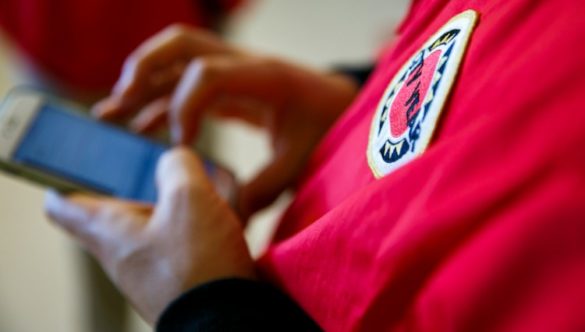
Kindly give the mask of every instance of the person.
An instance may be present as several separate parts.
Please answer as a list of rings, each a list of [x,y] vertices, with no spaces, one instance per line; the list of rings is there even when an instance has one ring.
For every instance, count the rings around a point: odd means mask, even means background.
[[[47,201],[47,213],[99,259],[110,276],[148,321],[157,324],[158,331],[406,331],[582,331],[585,327],[585,279],[585,158],[580,148],[585,142],[585,114],[583,108],[585,81],[585,48],[581,42],[585,4],[566,0],[538,1],[417,0],[398,30],[398,37],[379,58],[375,71],[356,97],[356,84],[341,75],[321,73],[279,60],[239,50],[195,29],[174,27],[148,40],[130,56],[110,97],[97,105],[95,112],[105,120],[135,115],[131,127],[143,133],[168,123],[176,143],[187,146],[197,134],[197,126],[203,114],[236,117],[269,130],[276,157],[256,178],[243,186],[237,214],[216,194],[196,155],[186,147],[177,147],[163,156],[156,171],[160,197],[156,206],[76,194],[66,197],[51,194]],[[258,261],[251,260],[241,233],[245,218],[269,202],[285,188],[296,188],[296,196],[282,219],[271,246]]]

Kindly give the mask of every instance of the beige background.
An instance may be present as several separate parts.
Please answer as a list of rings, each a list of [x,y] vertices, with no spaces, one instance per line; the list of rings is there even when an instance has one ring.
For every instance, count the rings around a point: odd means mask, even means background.
[[[87,320],[86,289],[80,267],[81,255],[75,244],[49,224],[43,216],[42,209],[44,190],[0,174],[0,332],[77,332],[90,331]],[[376,54],[377,46],[392,35],[392,29],[404,11],[406,0],[385,1],[381,0],[266,0],[254,2],[234,19],[229,29],[230,39],[236,43],[250,47],[262,52],[286,56],[290,59],[326,69],[331,64],[366,61]],[[211,131],[210,145],[212,152],[225,162],[237,168],[238,177],[247,179],[271,156],[263,134],[236,124],[229,124]],[[0,35],[0,97],[12,86],[27,81],[22,72],[21,56],[11,52],[7,41]],[[270,233],[272,221],[278,213],[279,207],[265,213],[255,221],[248,235],[254,252],[259,253],[263,247],[261,239]],[[127,325],[127,331],[148,331],[148,327],[134,316]]]

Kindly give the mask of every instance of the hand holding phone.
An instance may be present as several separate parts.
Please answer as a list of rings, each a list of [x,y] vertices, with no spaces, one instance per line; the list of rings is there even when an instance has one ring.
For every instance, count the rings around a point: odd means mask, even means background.
[[[47,195],[46,206],[47,212],[51,219],[69,233],[98,260],[111,279],[147,321],[154,324],[171,301],[187,290],[218,279],[235,278],[255,279],[254,264],[245,242],[242,223],[224,200],[220,199],[208,177],[201,160],[185,147],[173,149],[163,154],[157,170],[160,198],[155,206],[151,207],[122,200],[76,194],[65,197],[54,195]]]

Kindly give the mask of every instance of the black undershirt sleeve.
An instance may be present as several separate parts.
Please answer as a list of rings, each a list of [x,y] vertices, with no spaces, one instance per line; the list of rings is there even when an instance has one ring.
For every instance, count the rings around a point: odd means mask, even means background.
[[[353,79],[357,83],[359,87],[362,87],[366,82],[370,76],[374,69],[374,63],[366,63],[361,65],[341,65],[333,67],[333,71],[339,73],[343,74]]]
[[[256,281],[241,279],[225,279],[211,282],[190,290],[174,301],[165,311],[158,322],[156,332],[219,331],[225,332],[236,331],[321,331],[317,324],[294,302],[279,290],[268,284]]]

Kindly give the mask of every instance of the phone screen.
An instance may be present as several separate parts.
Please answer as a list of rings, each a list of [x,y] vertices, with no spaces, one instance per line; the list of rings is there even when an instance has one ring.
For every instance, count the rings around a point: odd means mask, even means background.
[[[162,153],[166,150],[166,146],[140,137],[103,123],[97,122],[78,114],[61,111],[58,105],[44,103],[12,156],[13,161],[69,181],[105,194],[133,200],[152,202],[156,201],[155,172],[157,162]]]

